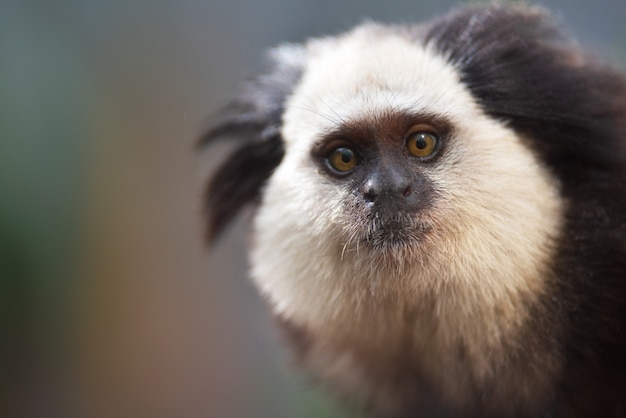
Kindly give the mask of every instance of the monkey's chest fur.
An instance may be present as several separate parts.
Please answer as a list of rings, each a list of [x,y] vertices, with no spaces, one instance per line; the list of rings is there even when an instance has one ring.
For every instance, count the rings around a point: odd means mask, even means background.
[[[417,297],[410,306],[403,305],[395,295],[360,295],[358,313],[342,318],[341,313],[332,315],[320,327],[312,328],[278,316],[278,320],[296,354],[297,361],[306,369],[315,371],[315,376],[348,399],[366,407],[374,416],[393,417],[434,416],[438,417],[467,416],[495,417],[508,416],[543,416],[554,394],[550,389],[561,366],[554,341],[555,331],[543,319],[545,314],[544,301],[525,297],[487,306],[466,299],[451,287]]]

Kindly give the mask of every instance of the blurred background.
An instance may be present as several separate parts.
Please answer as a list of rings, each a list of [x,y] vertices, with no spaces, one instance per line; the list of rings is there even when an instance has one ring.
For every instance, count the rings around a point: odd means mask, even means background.
[[[265,306],[246,277],[246,216],[210,252],[203,243],[200,210],[203,180],[227,150],[220,146],[198,153],[192,145],[211,114],[236,93],[238,84],[261,66],[264,50],[278,43],[343,31],[367,18],[388,22],[410,22],[428,19],[451,8],[458,1],[426,0],[315,0],[169,0],[139,1],[117,0],[1,0],[0,5],[0,417],[153,417],[174,418],[353,417],[359,415],[332,401],[322,389],[306,384],[307,376],[293,371]],[[626,4],[623,0],[552,0],[541,3],[556,12],[584,45],[622,68],[626,67]]]

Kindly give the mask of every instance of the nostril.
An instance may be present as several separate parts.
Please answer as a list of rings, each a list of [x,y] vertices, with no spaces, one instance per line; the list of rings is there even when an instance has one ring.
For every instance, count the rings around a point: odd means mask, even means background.
[[[406,187],[406,188],[402,193],[404,197],[407,197],[411,195],[413,191],[412,187],[410,185]]]
[[[374,202],[376,198],[376,193],[371,190],[364,192],[364,198],[366,202],[370,203]]]
[[[368,203],[373,203],[376,199],[379,193],[379,188],[377,183],[371,179],[362,185],[361,191],[363,195],[364,200]]]

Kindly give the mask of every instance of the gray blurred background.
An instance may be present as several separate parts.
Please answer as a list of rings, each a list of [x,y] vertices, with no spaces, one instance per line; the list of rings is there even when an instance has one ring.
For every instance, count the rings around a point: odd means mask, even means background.
[[[346,417],[359,415],[334,402],[319,388],[306,383],[307,376],[292,370],[265,307],[246,277],[246,221],[240,221],[212,252],[204,247],[199,212],[203,179],[226,151],[220,146],[198,154],[192,146],[208,117],[237,92],[237,85],[261,64],[264,50],[278,43],[343,31],[367,18],[388,22],[420,21],[449,10],[455,1],[294,0],[156,0],[151,2],[75,0],[1,0],[0,5],[0,417],[160,417],[169,418]],[[623,68],[626,64],[626,2],[622,0],[551,0],[542,3],[557,13],[584,45]]]

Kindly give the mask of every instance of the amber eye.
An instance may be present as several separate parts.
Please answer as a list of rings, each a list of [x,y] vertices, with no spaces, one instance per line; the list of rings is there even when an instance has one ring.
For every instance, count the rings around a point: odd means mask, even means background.
[[[341,173],[345,173],[353,169],[357,164],[357,158],[354,152],[350,148],[339,147],[332,151],[329,155],[327,159],[330,167],[337,171]]]
[[[431,156],[436,150],[438,142],[438,138],[433,134],[426,132],[419,132],[410,136],[407,141],[406,146],[409,152],[413,155],[420,158],[425,158]]]

